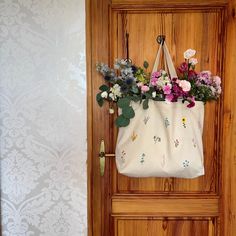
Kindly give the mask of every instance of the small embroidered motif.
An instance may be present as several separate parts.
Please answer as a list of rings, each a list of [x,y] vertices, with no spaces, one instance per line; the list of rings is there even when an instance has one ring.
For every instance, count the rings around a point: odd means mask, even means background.
[[[170,124],[169,120],[167,119],[169,118],[165,118],[164,122],[165,124],[166,129]]]
[[[124,150],[122,151],[121,160],[124,164],[125,163],[125,159],[126,153]]]
[[[146,159],[144,159],[146,155],[143,153],[141,156],[140,163],[143,164],[145,160]]]
[[[197,144],[195,140],[193,138],[192,140],[194,148],[198,147],[197,146]]]
[[[186,118],[184,117],[183,116],[182,121],[183,127],[186,128]]]
[[[174,142],[176,149],[179,145],[179,140],[177,139],[175,140],[174,141]]]
[[[185,168],[189,167],[190,162],[187,160],[186,159],[183,163],[183,167]]]
[[[146,125],[150,118],[149,116],[146,116],[143,121],[145,125]]]
[[[165,156],[165,155],[163,155],[161,165],[163,169],[166,163]]]
[[[131,136],[131,140],[134,142],[136,139],[138,135],[134,132],[133,133]]]
[[[161,142],[161,138],[156,136],[153,137],[154,141],[155,145],[157,142]]]

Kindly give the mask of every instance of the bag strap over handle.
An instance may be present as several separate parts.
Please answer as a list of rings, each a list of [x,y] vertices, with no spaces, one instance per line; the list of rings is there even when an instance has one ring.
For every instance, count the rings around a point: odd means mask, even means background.
[[[152,73],[156,71],[157,71],[160,62],[160,58],[162,49],[163,49],[164,54],[164,58],[165,68],[167,64],[168,71],[169,69],[169,74],[171,78],[177,78],[177,74],[171,57],[167,46],[163,38],[161,42],[158,41],[160,44],[155,61],[153,68]],[[159,35],[158,37],[160,37]]]

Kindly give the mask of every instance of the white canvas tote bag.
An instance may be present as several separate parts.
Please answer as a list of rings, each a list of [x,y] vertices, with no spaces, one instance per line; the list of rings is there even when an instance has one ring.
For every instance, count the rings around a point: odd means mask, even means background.
[[[133,102],[132,105],[135,111],[135,117],[131,119],[130,124],[126,127],[119,129],[116,147],[116,163],[119,173],[132,177],[169,177],[192,178],[204,175],[203,150],[202,137],[204,114],[204,106],[203,102],[196,102],[195,106],[191,108],[187,108],[181,101],[171,103],[167,103],[163,101],[157,101],[149,100],[149,108],[146,110],[143,109],[142,104]],[[176,72],[167,47],[164,42],[163,48],[170,76],[176,78]],[[156,71],[159,64],[160,57],[160,53],[162,46],[160,46],[154,66],[153,71]]]

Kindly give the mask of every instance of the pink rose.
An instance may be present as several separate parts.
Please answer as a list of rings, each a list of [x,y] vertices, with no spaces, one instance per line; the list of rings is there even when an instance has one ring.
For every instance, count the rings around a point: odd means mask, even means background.
[[[191,87],[191,85],[189,81],[185,80],[178,80],[177,82],[180,87],[181,87],[184,92],[186,92],[190,91]]]
[[[144,85],[141,87],[141,91],[144,92],[145,92],[149,91],[149,87],[145,85]]]

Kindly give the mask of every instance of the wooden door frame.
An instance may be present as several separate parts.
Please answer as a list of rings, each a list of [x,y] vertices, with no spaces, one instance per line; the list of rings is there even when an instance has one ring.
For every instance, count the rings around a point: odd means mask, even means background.
[[[99,84],[94,78],[98,77],[95,67],[96,62],[101,61],[109,61],[109,14],[110,0],[86,0],[86,39],[87,83],[87,100],[88,154],[87,166],[88,186],[88,236],[103,236],[101,232],[113,233],[101,222],[109,221],[109,215],[103,213],[110,210],[109,193],[106,187],[110,183],[110,179],[106,175],[101,179],[99,172],[99,160],[98,156],[99,142],[102,138],[108,139],[113,134],[109,134],[109,123],[104,121],[109,120],[109,115],[105,111],[107,107],[101,109],[96,106],[95,96],[94,92]],[[229,0],[227,7],[227,27],[225,51],[225,61],[223,77],[227,79],[224,84],[223,105],[223,125],[222,129],[223,141],[221,151],[221,176],[220,183],[222,192],[220,204],[221,210],[221,236],[234,236],[236,233],[236,183],[236,158],[236,145],[233,140],[236,140],[236,102],[233,95],[236,90],[236,0]],[[132,5],[116,4],[115,7],[132,7]],[[163,1],[161,0],[154,3],[162,2],[158,6],[163,7]],[[109,145],[107,152],[111,151],[113,145]],[[189,0],[183,0],[182,7]],[[154,2],[152,1],[143,1],[143,5],[147,2]],[[108,159],[107,166],[111,165]],[[216,1],[212,0],[213,3],[222,1]],[[150,3],[150,8],[154,5]],[[205,1],[198,1],[203,3]]]

